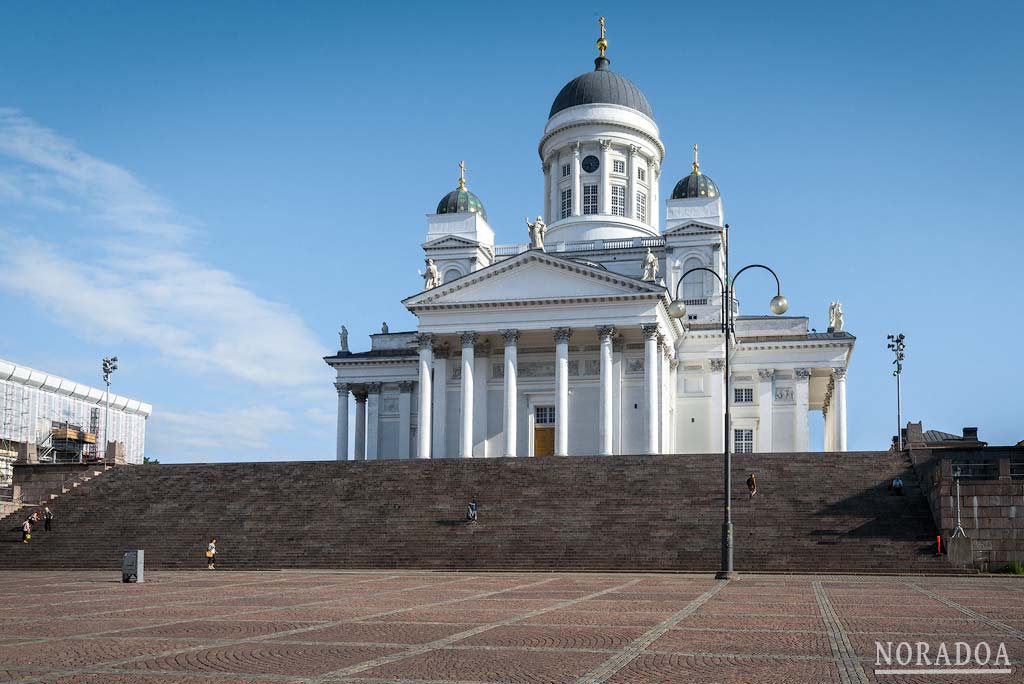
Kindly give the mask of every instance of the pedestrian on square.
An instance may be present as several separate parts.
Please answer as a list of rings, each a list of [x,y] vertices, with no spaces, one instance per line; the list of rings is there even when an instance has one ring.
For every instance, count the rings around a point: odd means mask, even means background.
[[[50,510],[48,506],[46,506],[43,513],[44,531],[48,532],[52,531],[52,526],[53,514]]]
[[[474,497],[468,505],[467,510],[467,523],[474,523],[477,521],[478,505],[477,501]]]
[[[32,524],[32,520],[31,516],[25,520],[22,525],[22,543],[28,544],[31,537]]]
[[[755,474],[751,473],[746,482],[749,492],[749,497],[751,500],[757,492],[757,482]]]
[[[206,556],[208,569],[215,569],[215,564],[217,551],[216,546],[217,540],[215,537],[211,537],[205,554]]]

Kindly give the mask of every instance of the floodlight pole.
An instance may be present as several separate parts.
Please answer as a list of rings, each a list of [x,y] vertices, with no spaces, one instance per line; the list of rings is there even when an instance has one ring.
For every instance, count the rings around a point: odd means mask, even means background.
[[[104,358],[102,363],[103,377],[106,386],[105,407],[104,434],[103,448],[104,450],[104,463],[110,432],[110,424],[109,420],[110,412],[110,379],[112,374],[117,368],[117,356],[108,358]]]
[[[894,335],[888,335],[887,338],[889,340],[888,349],[894,352],[895,357],[893,363],[897,368],[892,372],[896,379],[897,391],[897,440],[898,450],[903,450],[901,388],[901,378],[903,361],[905,357],[905,335],[901,333]]]

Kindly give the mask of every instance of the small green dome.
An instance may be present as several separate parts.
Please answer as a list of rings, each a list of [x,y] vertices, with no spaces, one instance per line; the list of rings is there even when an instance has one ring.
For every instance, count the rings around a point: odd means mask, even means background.
[[[707,176],[695,170],[694,172],[680,180],[676,185],[670,198],[674,199],[705,198],[714,198],[719,197],[720,193],[716,184]]]
[[[456,213],[477,213],[486,220],[487,216],[484,206],[477,196],[463,187],[460,187],[450,192],[443,197],[438,204],[436,214]]]

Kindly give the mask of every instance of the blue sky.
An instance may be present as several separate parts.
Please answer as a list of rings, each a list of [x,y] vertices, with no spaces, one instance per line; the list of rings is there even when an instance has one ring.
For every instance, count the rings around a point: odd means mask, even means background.
[[[321,355],[336,348],[338,325],[346,322],[357,350],[386,318],[393,331],[416,326],[398,302],[418,289],[425,216],[456,183],[459,159],[466,159],[469,184],[485,203],[500,243],[524,240],[521,216],[539,213],[544,187],[536,148],[551,101],[565,81],[592,67],[597,16],[606,15],[612,68],[635,80],[651,101],[667,150],[661,196],[688,170],[691,144],[701,143],[703,168],[721,187],[732,232],[733,264],[761,261],[777,269],[792,310],[823,330],[830,299],[843,300],[847,327],[858,339],[848,379],[850,448],[884,448],[896,426],[886,333],[907,334],[904,416],[950,432],[972,424],[993,444],[1024,440],[1020,406],[1022,310],[1019,280],[1022,224],[1022,7],[1016,3],[643,3],[517,3],[513,9],[482,3],[93,3],[7,3],[0,10],[0,301],[5,325],[0,357],[98,385],[102,356],[119,355],[115,391],[155,404],[146,451],[163,461],[333,458],[335,394]],[[766,312],[770,287],[752,276],[739,288],[745,314]]]

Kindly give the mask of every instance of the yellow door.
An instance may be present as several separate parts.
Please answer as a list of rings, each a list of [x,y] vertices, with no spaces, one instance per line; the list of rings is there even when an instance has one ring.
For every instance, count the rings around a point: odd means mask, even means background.
[[[541,457],[552,456],[554,452],[554,427],[535,427],[534,432],[534,457]]]

